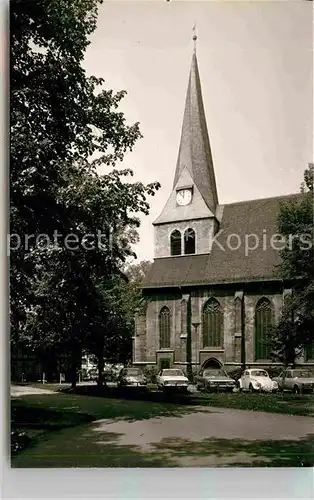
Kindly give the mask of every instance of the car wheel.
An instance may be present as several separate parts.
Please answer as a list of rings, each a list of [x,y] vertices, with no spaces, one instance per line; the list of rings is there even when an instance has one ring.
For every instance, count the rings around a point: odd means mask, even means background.
[[[251,383],[249,386],[249,391],[252,393],[256,391],[254,389]]]
[[[293,394],[300,394],[300,389],[296,384],[293,388]]]

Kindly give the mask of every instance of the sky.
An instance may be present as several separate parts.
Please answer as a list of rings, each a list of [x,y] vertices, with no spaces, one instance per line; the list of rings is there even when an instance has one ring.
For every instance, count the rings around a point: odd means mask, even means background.
[[[297,192],[303,179],[303,172],[309,162],[313,162],[313,19],[311,2],[298,1],[178,1],[133,1],[105,0],[99,11],[97,27],[86,53],[84,65],[88,74],[104,78],[106,88],[116,91],[124,89],[128,92],[120,107],[129,123],[139,122],[143,138],[137,142],[132,152],[127,154],[122,164],[123,168],[132,168],[135,174],[134,179],[146,183],[160,181],[161,189],[150,199],[150,215],[141,217],[140,242],[134,248],[139,260],[154,260],[154,235],[152,223],[161,212],[171,192],[178,152],[187,86],[193,48],[192,29],[195,22],[197,33],[197,54],[206,116],[213,158],[220,204],[258,198],[277,196]]]

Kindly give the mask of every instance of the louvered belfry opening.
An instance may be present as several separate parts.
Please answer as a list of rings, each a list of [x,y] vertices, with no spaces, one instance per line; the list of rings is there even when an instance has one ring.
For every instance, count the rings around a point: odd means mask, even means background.
[[[174,256],[181,255],[182,251],[181,242],[181,232],[178,230],[174,230],[171,234],[170,240],[171,250],[171,256]]]
[[[188,254],[187,255],[191,254],[195,254],[195,232],[193,229],[189,228],[185,230],[184,235],[184,254]]]
[[[268,360],[270,353],[270,341],[269,337],[270,331],[273,325],[273,308],[270,300],[266,298],[261,298],[258,302],[256,306],[255,313],[255,360]]]
[[[222,313],[220,303],[216,299],[212,298],[206,302],[203,311],[203,347],[220,347],[222,344]]]
[[[160,349],[165,349],[170,348],[170,310],[166,306],[161,309],[159,316],[159,327]]]

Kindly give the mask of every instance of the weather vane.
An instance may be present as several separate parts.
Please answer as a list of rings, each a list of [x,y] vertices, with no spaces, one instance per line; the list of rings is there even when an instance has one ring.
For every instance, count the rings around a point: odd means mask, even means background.
[[[193,28],[193,34],[194,48],[194,52],[196,49],[196,42],[197,38],[196,31],[196,23],[195,21]]]

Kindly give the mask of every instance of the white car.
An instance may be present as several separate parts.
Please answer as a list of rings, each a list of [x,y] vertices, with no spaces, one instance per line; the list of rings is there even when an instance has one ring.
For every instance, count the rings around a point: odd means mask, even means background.
[[[268,372],[262,369],[248,369],[244,371],[244,372],[238,382],[239,389],[240,391],[263,392],[276,392],[278,389],[278,383],[270,378]]]
[[[157,385],[158,389],[165,391],[175,391],[186,392],[189,384],[189,380],[184,374],[181,369],[164,369],[160,371],[157,377]]]

